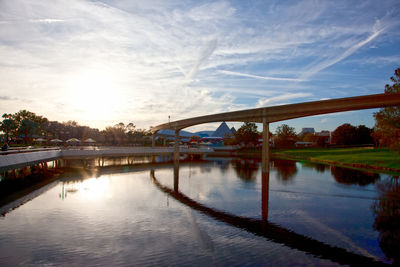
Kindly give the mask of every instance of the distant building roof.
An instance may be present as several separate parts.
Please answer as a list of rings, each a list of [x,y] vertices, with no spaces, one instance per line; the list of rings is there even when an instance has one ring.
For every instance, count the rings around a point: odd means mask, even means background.
[[[175,136],[175,132],[174,130],[170,130],[165,129],[158,131],[158,133],[156,134],[161,135],[174,137]],[[186,131],[181,130],[180,132],[179,130],[179,136],[182,137],[190,137],[194,135],[193,133]]]
[[[315,133],[315,129],[310,127],[311,128],[302,128],[302,132],[301,130],[300,135],[303,134],[307,133],[311,133],[314,134]]]
[[[328,136],[328,138],[331,134],[331,132],[329,131],[323,131],[315,133],[317,136]]]
[[[212,134],[215,132],[213,131],[197,131],[199,132],[195,132],[194,134],[201,137],[212,136]]]
[[[221,124],[212,135],[214,137],[221,137],[223,138],[227,136],[232,136],[232,132],[231,131],[225,122],[222,122]]]

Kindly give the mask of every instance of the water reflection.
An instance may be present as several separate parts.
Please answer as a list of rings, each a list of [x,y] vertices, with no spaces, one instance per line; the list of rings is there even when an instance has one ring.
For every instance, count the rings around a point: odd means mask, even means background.
[[[375,216],[374,229],[379,230],[379,244],[387,259],[392,260],[395,265],[400,264],[400,188],[399,177],[392,177],[392,179],[380,182],[377,185],[380,195],[379,199],[373,204],[373,209]]]
[[[259,161],[258,161],[254,159],[235,159],[231,161],[231,164],[233,168],[236,172],[238,177],[244,181],[247,182],[252,182],[256,179],[256,175],[259,168]]]
[[[68,196],[73,194],[78,193],[85,199],[90,200],[96,200],[102,197],[106,191],[109,185],[109,177],[102,177],[98,178],[94,177],[89,177],[91,178],[87,178],[76,180],[77,179],[71,180],[70,179],[62,181],[62,187],[61,192],[59,196],[62,200],[66,199]]]
[[[207,235],[215,225],[205,229],[204,217],[208,216],[207,223],[216,219],[218,227],[224,225],[223,231],[231,231],[233,225],[238,232],[262,237],[253,240],[264,240],[262,244],[267,246],[273,243],[279,243],[276,255],[283,256],[282,247],[289,247],[315,256],[344,264],[357,265],[366,265],[377,264],[366,253],[361,256],[349,251],[361,252],[353,248],[365,241],[356,240],[366,232],[366,242],[374,243],[367,246],[373,256],[378,254],[382,260],[383,256],[378,246],[372,227],[371,213],[365,212],[365,207],[369,208],[375,196],[374,185],[369,186],[367,191],[357,188],[357,196],[353,194],[352,187],[330,186],[326,179],[331,177],[329,171],[323,175],[316,175],[311,168],[297,168],[295,162],[279,160],[273,161],[271,174],[281,178],[270,180],[270,172],[260,169],[261,163],[256,160],[242,160],[221,159],[214,161],[167,163],[140,163],[132,165],[123,161],[114,161],[117,166],[107,165],[103,167],[71,169],[57,189],[52,199],[68,197],[68,201],[55,201],[63,204],[55,209],[53,215],[62,214],[62,219],[67,214],[76,214],[75,207],[80,206],[85,207],[91,199],[95,200],[90,204],[97,205],[98,214],[89,209],[80,212],[82,216],[76,225],[90,225],[88,217],[109,229],[123,221],[123,226],[120,234],[110,231],[110,238],[105,241],[115,240],[119,237],[131,242],[130,246],[143,240],[133,242],[133,236],[142,234],[143,237],[161,227],[147,227],[148,232],[139,233],[142,229],[123,219],[129,214],[131,219],[140,218],[143,227],[153,221],[168,225],[174,219],[173,227],[165,227],[162,232],[173,238],[171,231],[179,232],[185,229],[178,228],[188,223],[178,217],[176,208],[190,212],[189,220],[195,233],[207,249],[217,255],[222,247],[229,247],[233,242],[230,234],[228,243],[218,243],[215,233]],[[380,197],[374,206],[375,222],[374,227],[379,233],[380,246],[388,258],[398,263],[397,253],[399,246],[399,188],[398,177],[389,184],[377,180],[373,181],[380,190]],[[347,220],[347,213],[358,217],[363,213],[370,220],[356,219]],[[235,256],[238,261],[254,247],[249,247]],[[131,197],[141,193],[145,190],[149,191],[148,198]],[[340,238],[358,243],[353,246],[347,246]],[[103,199],[109,197],[111,192],[114,196],[112,200],[108,199],[107,205],[103,205]],[[207,216],[198,216],[199,225],[193,215],[198,211]],[[179,235],[179,241],[190,245],[190,237],[183,240]],[[170,206],[168,210],[157,209],[165,205],[165,199]],[[98,236],[97,227],[93,227],[91,235]],[[322,218],[328,211],[332,213],[331,218]],[[168,243],[167,247],[172,251],[177,248]],[[344,198],[336,198],[345,195],[351,196],[351,200]],[[66,207],[71,208],[70,213],[62,212]],[[359,233],[351,227],[364,228]],[[32,214],[29,207],[23,214]],[[199,192],[204,193],[204,198],[197,197]],[[148,172],[150,168],[150,178],[154,183],[149,183]],[[146,170],[139,175],[130,173]],[[253,169],[248,172],[242,169],[247,167]],[[121,177],[112,177],[113,174],[122,174]],[[297,183],[286,185],[287,181],[293,181]],[[44,198],[42,203],[51,203]],[[176,200],[185,205],[176,205]],[[107,213],[113,214],[111,221]],[[148,209],[150,201],[154,205]],[[353,207],[346,210],[345,205]],[[118,186],[124,188],[115,191]],[[86,243],[92,241],[90,236]],[[252,238],[246,237],[246,242]],[[274,260],[263,255],[268,260]],[[71,242],[78,240],[74,237]],[[310,232],[307,228],[314,228]]]
[[[273,165],[275,168],[277,172],[276,178],[279,181],[283,184],[286,184],[292,182],[296,175],[298,170],[297,171],[296,161],[290,160],[278,159],[274,159],[273,161]]]
[[[371,258],[359,255],[338,247],[330,245],[300,234],[294,232],[271,222],[266,219],[268,211],[269,171],[262,171],[262,219],[256,219],[239,216],[220,210],[208,207],[196,201],[179,191],[179,164],[174,164],[174,188],[173,190],[161,184],[157,179],[156,174],[154,169],[150,170],[150,178],[156,187],[165,193],[178,201],[194,210],[196,210],[217,220],[266,238],[274,242],[283,244],[289,247],[312,254],[318,257],[326,259],[343,264],[370,266],[380,265],[380,263]]]
[[[324,173],[328,168],[329,170],[330,166],[324,164],[312,163],[307,162],[303,162],[302,165],[303,167],[310,168],[315,170],[319,173]]]
[[[331,173],[333,176],[336,182],[347,185],[357,185],[364,186],[366,185],[375,183],[376,181],[380,179],[380,175],[375,173],[366,172],[355,170],[339,167],[335,166],[331,166]]]

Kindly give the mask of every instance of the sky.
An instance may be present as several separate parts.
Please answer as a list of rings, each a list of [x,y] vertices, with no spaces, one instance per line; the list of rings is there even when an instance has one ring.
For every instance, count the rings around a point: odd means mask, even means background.
[[[0,0],[0,114],[11,113],[26,109],[51,120],[63,121],[74,120],[80,124],[101,129],[122,122],[132,122],[139,128],[147,128],[163,123],[187,118],[230,111],[318,100],[382,93],[395,69],[400,67],[400,0],[354,1],[221,1],[113,0],[101,1],[67,0]],[[374,127],[373,114],[377,109],[316,116],[274,123],[270,126],[271,132],[284,123],[300,132],[302,127],[313,127],[317,130],[332,130],[344,123]],[[192,127],[184,130],[214,130],[220,123],[212,123]],[[241,123],[228,123],[229,126],[239,127]]]

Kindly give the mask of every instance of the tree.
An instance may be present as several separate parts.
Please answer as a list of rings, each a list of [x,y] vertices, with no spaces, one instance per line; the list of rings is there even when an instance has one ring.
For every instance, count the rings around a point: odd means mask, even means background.
[[[237,143],[241,143],[245,144],[246,148],[251,143],[255,144],[259,138],[260,136],[259,132],[257,131],[257,127],[255,123],[249,122],[245,122],[236,132],[234,135]]]
[[[295,143],[297,140],[297,136],[294,128],[287,125],[288,124],[284,124],[278,127],[277,127],[276,131],[275,146],[283,148],[292,147],[293,147]]]
[[[373,130],[363,125],[359,125],[356,129],[356,143],[359,144],[371,144],[373,143],[373,139],[371,135]]]
[[[400,149],[400,106],[396,106],[394,107],[386,107],[382,109],[378,112],[374,113],[374,117],[376,121],[373,137],[380,146],[387,146],[394,149]],[[394,85],[385,84],[385,94],[400,93],[400,68],[395,70],[395,76],[390,78]]]
[[[335,129],[335,130],[332,134],[332,143],[333,143],[337,145],[352,145],[356,144],[356,127],[348,123],[345,123]]]
[[[18,132],[23,135],[24,143],[27,144],[32,141],[32,135],[36,132],[38,128],[38,124],[35,122],[31,120],[27,119],[23,119],[20,124],[19,129],[18,127]]]
[[[8,142],[9,138],[9,135],[14,132],[17,128],[17,126],[14,120],[10,119],[4,119],[0,124],[0,130],[4,132],[5,136],[5,142]]]

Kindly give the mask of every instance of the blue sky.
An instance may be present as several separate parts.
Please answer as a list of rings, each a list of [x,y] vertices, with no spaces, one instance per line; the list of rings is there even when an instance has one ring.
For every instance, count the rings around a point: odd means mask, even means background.
[[[52,120],[64,121],[75,120],[80,124],[100,128],[120,122],[132,122],[142,129],[168,121],[168,115],[174,120],[235,110],[369,94],[381,93],[400,63],[400,4],[399,0],[389,1],[139,1],[118,0],[104,1],[62,0],[47,1],[1,0],[0,8],[0,113],[14,113],[21,109],[27,109]],[[300,131],[302,127],[313,127],[317,130],[333,130],[342,123],[363,124],[371,128],[374,124],[373,109],[297,119],[271,124],[272,131],[284,122]],[[187,130],[214,130],[219,124],[205,124]]]

